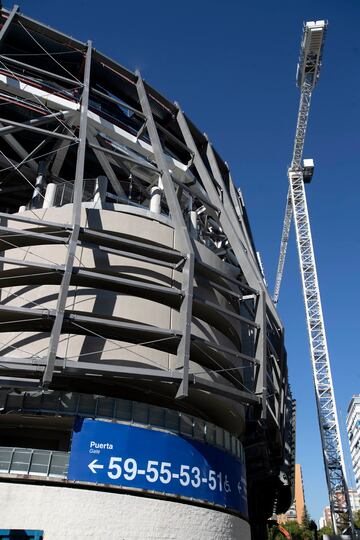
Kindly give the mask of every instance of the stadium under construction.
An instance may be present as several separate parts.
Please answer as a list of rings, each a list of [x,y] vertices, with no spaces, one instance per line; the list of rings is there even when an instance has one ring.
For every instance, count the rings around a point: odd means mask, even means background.
[[[266,520],[275,512],[285,512],[291,504],[294,467],[294,407],[289,388],[283,327],[266,287],[240,190],[233,183],[228,166],[209,141],[180,108],[146,83],[138,72],[132,73],[94,48],[26,17],[17,8],[1,11],[0,50],[0,359],[0,474],[1,528],[23,530],[26,538],[87,538],[262,539],[266,533]]]

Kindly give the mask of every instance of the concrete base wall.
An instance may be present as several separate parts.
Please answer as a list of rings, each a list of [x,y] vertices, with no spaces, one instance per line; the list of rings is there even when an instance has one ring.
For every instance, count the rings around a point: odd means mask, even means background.
[[[239,518],[218,511],[175,502],[159,500],[118,493],[111,493],[71,488],[26,484],[0,483],[1,529],[44,529],[44,540],[98,540],[102,539],[117,540],[250,540],[250,528],[247,522]]]

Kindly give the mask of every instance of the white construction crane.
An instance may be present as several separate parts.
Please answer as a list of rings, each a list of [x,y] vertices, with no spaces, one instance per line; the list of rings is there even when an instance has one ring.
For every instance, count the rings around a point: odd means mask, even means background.
[[[292,216],[294,213],[294,218],[309,338],[318,416],[326,478],[327,482],[333,526],[335,534],[348,530],[353,533],[353,521],[345,473],[344,461],[337,414],[324,322],[308,211],[304,184],[311,181],[314,167],[312,160],[302,160],[304,144],[312,92],[318,80],[321,65],[323,48],[327,25],[327,21],[305,22],[304,27],[297,73],[297,84],[300,88],[301,93],[292,161],[288,171],[289,185],[274,294],[274,304],[278,301]]]

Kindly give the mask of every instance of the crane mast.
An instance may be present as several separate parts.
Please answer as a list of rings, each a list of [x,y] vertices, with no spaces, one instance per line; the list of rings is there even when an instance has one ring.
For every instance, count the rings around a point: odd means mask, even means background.
[[[274,304],[278,301],[292,215],[294,219],[309,339],[318,416],[323,455],[333,526],[335,534],[350,529],[353,533],[353,520],[346,479],[343,454],[338,421],[325,328],[308,210],[304,184],[311,180],[313,169],[312,160],[304,160],[304,164],[301,163],[312,92],[319,78],[324,40],[327,26],[326,21],[305,22],[297,74],[297,83],[301,90],[301,94],[292,161],[288,171],[289,187],[281,243],[280,254],[274,293]]]

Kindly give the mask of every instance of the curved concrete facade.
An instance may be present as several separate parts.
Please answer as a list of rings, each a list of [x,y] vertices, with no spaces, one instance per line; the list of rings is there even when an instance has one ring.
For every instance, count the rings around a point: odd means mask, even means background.
[[[146,298],[148,291],[140,289],[135,292],[105,290],[87,280],[87,286],[70,285],[66,304],[67,316],[77,313],[135,324],[141,324],[168,330],[175,330],[180,327],[179,308],[170,307],[172,300],[152,292],[150,297]],[[57,352],[58,357],[78,362],[103,363],[110,365],[123,365],[171,370],[176,368],[176,355],[161,350],[162,340],[155,339],[154,345],[135,345],[129,341],[96,337],[96,332],[81,335],[81,325],[79,333],[62,333]],[[198,302],[193,306],[191,336],[199,338],[202,344],[216,345],[235,355],[240,351],[250,354],[248,338],[242,344],[242,322],[236,318],[236,309],[223,294],[207,285],[200,273],[195,272],[193,277],[194,295]],[[141,241],[157,247],[176,249],[175,233],[171,221],[138,209],[138,216],[116,210],[82,208],[81,226],[89,230],[115,236],[119,234],[135,242]],[[182,272],[113,253],[106,253],[96,246],[77,246],[75,257],[80,269],[103,275],[119,276],[129,280],[136,280],[136,284],[144,283],[180,291],[183,287]],[[14,277],[13,286],[4,287],[1,296],[3,305],[9,308],[26,308],[30,306],[48,310],[56,310],[61,285],[52,285],[53,277],[50,272],[44,272],[38,284],[27,271],[24,285],[15,286],[19,279],[18,272]],[[43,332],[20,332],[4,332],[1,337],[8,345],[2,348],[2,357],[12,357],[15,348],[19,359],[30,356],[40,357],[49,349],[50,335]],[[8,258],[22,262],[46,263],[58,266],[66,266],[67,246],[48,244],[32,245],[30,249],[7,249]],[[213,396],[211,404],[207,402],[207,409],[211,409],[214,421],[240,435],[244,427],[244,407],[221,396]],[[38,215],[40,219],[52,222],[71,223],[72,204],[59,208],[51,208],[18,214],[22,217]],[[214,253],[200,243],[196,243],[201,261],[215,271],[219,268],[231,277],[236,275],[236,268],[229,264],[224,265]],[[215,370],[211,372],[196,361],[196,349],[190,359],[190,371],[210,381],[219,381],[222,385],[231,386],[230,382]],[[194,389],[192,393],[194,404],[201,409],[204,401],[204,394]],[[3,275],[19,270],[17,265],[4,263]],[[8,227],[21,230],[26,224],[8,219]],[[218,352],[218,362],[221,367],[227,358]],[[241,378],[241,370],[236,370],[236,376]],[[224,309],[225,313],[219,312],[217,308]],[[236,285],[230,288],[235,293]],[[28,231],[37,229],[27,227]]]
[[[250,528],[248,523],[236,516],[210,509],[175,502],[116,493],[98,492],[93,490],[37,485],[5,483],[0,483],[0,503],[2,511],[1,526],[5,529],[41,529],[45,531],[44,540],[98,540],[102,539],[113,540],[241,540],[250,538]]]
[[[69,289],[67,308],[69,311],[95,314],[104,317],[126,318],[129,322],[136,322],[168,329],[179,327],[179,310],[169,307],[165,299],[148,298],[141,296],[107,291],[94,286],[76,286]],[[120,234],[135,241],[142,241],[166,248],[176,249],[174,231],[170,221],[168,226],[157,220],[156,214],[151,218],[108,210],[82,209],[81,226],[113,235]],[[213,306],[197,310],[198,316],[193,318],[191,331],[193,335],[233,350],[234,354],[242,348],[240,335],[241,323],[231,318],[232,314],[236,315],[236,310],[220,292],[202,285],[201,275],[194,273],[194,293],[202,299],[212,302]],[[78,246],[75,256],[80,267],[103,274],[117,274],[156,285],[181,290],[183,273],[111,253],[106,253],[95,247]],[[81,355],[100,349],[99,354],[91,354],[91,361],[107,360],[117,362],[128,361],[143,364],[155,364],[167,369],[171,368],[174,361],[169,354],[160,353],[155,346],[155,352],[148,352],[153,347],[147,347],[147,357],[137,356],[137,347],[122,351],[120,360],[118,351],[106,353],[112,342],[101,343],[101,338],[67,335],[62,339],[58,352],[59,356],[66,356],[81,359]],[[41,285],[31,284],[31,274],[28,278],[29,287],[22,286],[7,288],[3,291],[2,300],[6,306],[26,307],[31,302],[47,309],[55,309],[60,286],[47,285],[48,276],[44,274]],[[66,265],[67,246],[47,245],[33,245],[27,254],[22,249],[8,249],[7,254],[11,258],[26,262],[48,262],[54,265]],[[28,353],[39,356],[48,346],[50,338],[34,333],[32,340],[27,334],[16,337],[16,333],[2,335],[14,347],[25,345]],[[34,212],[40,219],[71,224],[72,204],[67,207],[53,208]],[[226,268],[210,250],[200,244],[196,247],[201,251],[201,261],[215,269],[227,270],[230,277],[236,275],[236,269],[230,265]],[[8,226],[21,229],[22,224],[9,219]],[[216,311],[216,306],[229,310],[229,316]],[[3,271],[16,269],[14,265],[4,264]],[[34,213],[24,212],[21,216],[32,217]],[[12,356],[11,347],[3,355]],[[20,356],[26,357],[27,352],[23,352]],[[194,369],[199,370],[199,364]]]

